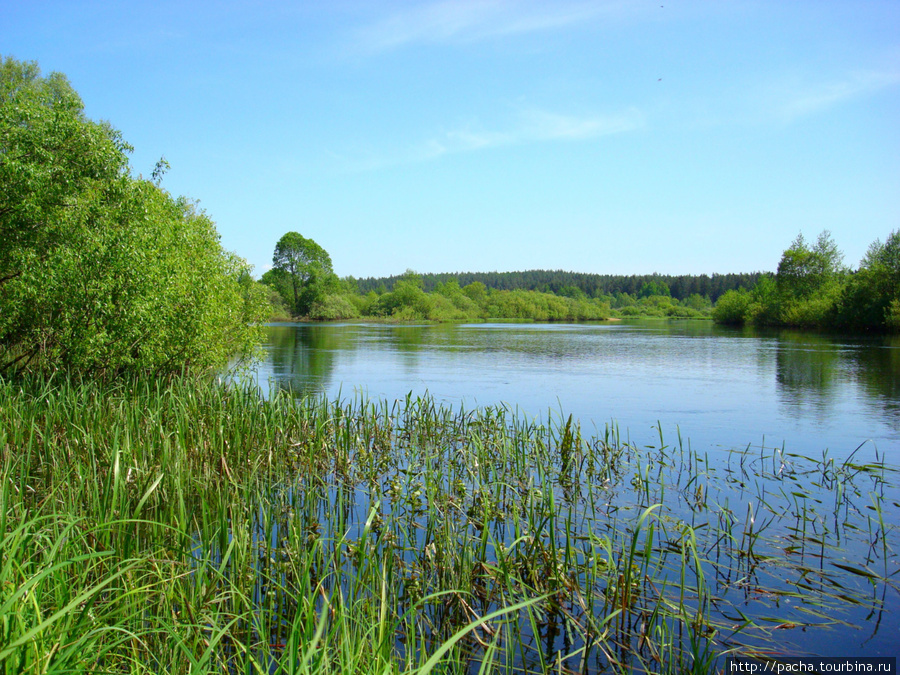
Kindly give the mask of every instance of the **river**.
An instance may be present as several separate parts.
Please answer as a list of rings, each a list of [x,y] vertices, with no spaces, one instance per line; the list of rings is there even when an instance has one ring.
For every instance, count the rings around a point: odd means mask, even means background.
[[[893,578],[900,573],[900,487],[900,338],[888,336],[844,336],[794,331],[725,328],[706,321],[642,321],[574,324],[485,323],[444,325],[334,324],[272,324],[266,328],[265,356],[254,373],[262,390],[285,389],[298,396],[391,401],[426,395],[457,410],[500,405],[559,430],[571,414],[586,437],[603,436],[610,425],[636,450],[628,475],[597,488],[607,503],[599,510],[580,492],[554,485],[554,500],[569,501],[581,521],[575,540],[603,533],[610,520],[605,508],[632,518],[651,503],[664,504],[658,523],[690,523],[702,555],[702,576],[713,592],[722,648],[730,644],[726,629],[739,616],[754,623],[734,641],[775,655],[896,656],[900,594]],[[387,478],[381,476],[380,491],[353,493],[359,528],[374,505],[388,523],[404,510],[391,510]],[[566,652],[566,644],[546,636],[548,654]],[[554,532],[560,546],[570,538]],[[529,479],[540,483],[541,468]],[[402,554],[415,557],[416,545]],[[422,533],[432,526],[419,522]]]
[[[733,449],[751,446],[782,447],[805,455],[845,457],[864,444],[867,454],[894,455],[900,447],[900,337],[835,336],[794,331],[741,329],[717,326],[707,321],[643,321],[585,324],[542,324],[496,323],[436,325],[334,324],[272,324],[266,328],[265,358],[255,373],[260,385],[286,388],[298,394],[319,393],[347,398],[358,395],[389,400],[428,393],[441,403],[467,407],[504,404],[532,417],[574,415],[587,431],[601,431],[606,424],[617,425],[622,435],[636,443],[659,443],[660,430],[667,443],[680,433],[697,450]]]

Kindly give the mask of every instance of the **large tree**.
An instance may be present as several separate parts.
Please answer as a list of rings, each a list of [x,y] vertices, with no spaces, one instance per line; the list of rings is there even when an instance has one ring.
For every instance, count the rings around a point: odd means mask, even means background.
[[[263,278],[264,282],[273,285],[286,295],[295,315],[302,316],[308,315],[314,304],[323,300],[328,289],[333,285],[336,278],[333,271],[331,259],[328,253],[312,239],[306,238],[296,232],[289,232],[282,236],[276,245],[273,257],[273,269]]]
[[[842,263],[843,255],[833,240],[829,231],[825,230],[819,236],[814,246],[809,247],[801,234],[793,241],[789,249],[784,252],[777,271],[776,280],[779,291],[786,295],[796,298],[805,298],[817,292],[845,271]]]
[[[255,324],[265,317],[264,303],[244,261],[222,250],[213,222],[189,200],[174,198],[153,182],[130,174],[126,145],[112,127],[86,119],[81,100],[61,74],[42,76],[37,65],[7,58],[0,61],[0,373],[30,368],[66,368],[89,372],[139,370],[163,371],[222,366],[235,354],[250,348],[259,337]]]

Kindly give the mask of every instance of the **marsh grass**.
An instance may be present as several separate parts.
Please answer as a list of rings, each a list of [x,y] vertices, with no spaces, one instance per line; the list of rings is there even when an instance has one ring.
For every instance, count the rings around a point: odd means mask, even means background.
[[[621,440],[614,426],[587,438],[572,417],[530,421],[501,406],[470,411],[446,408],[427,397],[390,402],[261,396],[252,388],[186,377],[101,383],[55,378],[0,383],[0,537],[0,661],[3,672],[252,673],[711,672],[729,652],[765,655],[791,644],[782,634],[796,636],[795,653],[815,648],[811,635],[851,634],[859,624],[877,637],[897,593],[895,470],[876,456],[874,461],[844,459],[800,457],[764,446],[710,458],[678,443],[642,449]]]

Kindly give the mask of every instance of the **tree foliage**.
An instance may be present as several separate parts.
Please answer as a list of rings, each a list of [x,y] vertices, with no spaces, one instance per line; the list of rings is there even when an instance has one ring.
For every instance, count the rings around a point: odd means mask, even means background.
[[[111,126],[86,119],[81,100],[61,74],[41,75],[38,65],[5,58],[0,66],[0,372],[28,368],[59,368],[111,372],[127,370],[175,371],[190,367],[222,366],[235,354],[250,349],[260,337],[254,323],[264,318],[266,305],[243,260],[222,250],[213,222],[189,200],[173,198],[157,184],[131,175],[126,152],[130,149]]]
[[[818,238],[814,246],[809,246],[800,234],[783,253],[774,281],[763,276],[749,294],[728,293],[720,298],[713,312],[714,320],[724,323],[751,323],[755,324],[840,329],[860,331],[879,330],[900,330],[900,232],[893,231],[885,242],[874,241],[855,272],[848,271],[842,264],[843,256],[826,230]]]
[[[670,297],[671,293],[668,285],[663,281],[655,280],[651,280],[643,283],[639,292],[638,293],[638,298],[648,298],[654,296],[665,296]]]
[[[655,283],[656,291],[680,301],[694,295],[704,296],[714,301],[728,290],[753,287],[763,273],[696,275],[607,275],[570,272],[559,270],[531,270],[515,272],[464,272],[432,274],[422,274],[423,289],[427,292],[433,292],[439,284],[454,279],[465,289],[474,284],[479,284],[486,290],[526,290],[546,292],[573,297],[576,288],[588,298],[596,298],[625,294],[637,299],[646,284],[649,291]],[[390,291],[401,276],[382,278],[369,278],[357,280],[359,292],[377,291],[381,286]]]
[[[835,319],[837,323],[856,329],[862,329],[882,325],[894,331],[900,330],[898,319],[900,315],[900,231],[893,231],[883,244],[879,239],[871,244],[856,273],[850,277],[835,310]]]
[[[714,321],[721,324],[729,324],[740,325],[745,322],[748,309],[752,301],[750,293],[745,289],[739,289],[735,290],[731,290],[722,295],[717,302],[712,314]]]
[[[337,282],[329,254],[313,240],[305,237],[296,232],[288,232],[277,242],[273,256],[273,269],[263,277],[263,282],[273,285],[288,301],[295,315],[309,316],[316,304],[324,301],[329,290],[334,290]]]
[[[825,285],[832,281],[843,272],[842,261],[843,257],[827,229],[819,235],[816,244],[812,247],[808,247],[801,233],[784,253],[778,267],[776,278],[779,291],[786,297],[807,298],[823,289]]]

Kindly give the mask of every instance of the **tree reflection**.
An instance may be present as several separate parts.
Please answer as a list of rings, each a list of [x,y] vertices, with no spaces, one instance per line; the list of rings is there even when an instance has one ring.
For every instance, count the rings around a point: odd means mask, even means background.
[[[268,358],[272,366],[272,384],[295,395],[305,395],[327,391],[333,377],[336,351],[342,347],[341,343],[346,341],[346,332],[332,330],[328,325],[296,325],[267,327],[267,344]]]
[[[852,351],[852,373],[860,388],[884,413],[886,419],[892,428],[900,430],[900,336],[887,336],[864,344],[858,349]]]
[[[780,331],[777,339],[776,362],[776,383],[781,400],[791,406],[810,406],[819,413],[828,412],[839,404],[845,381],[855,381],[859,392],[880,406],[892,428],[900,428],[900,338],[887,336],[874,338],[856,337],[850,338],[794,331]]]
[[[834,386],[836,371],[840,364],[841,354],[839,347],[830,339],[813,335],[794,332],[782,332],[779,338],[776,360],[776,378],[781,389],[799,392],[804,392],[820,395],[826,393]]]

